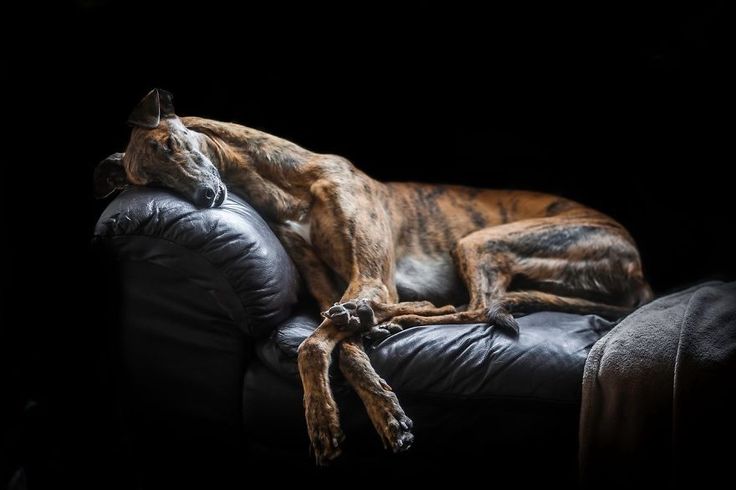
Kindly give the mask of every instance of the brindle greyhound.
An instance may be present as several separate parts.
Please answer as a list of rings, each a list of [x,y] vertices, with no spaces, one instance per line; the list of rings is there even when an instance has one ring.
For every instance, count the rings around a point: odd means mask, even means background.
[[[298,348],[298,364],[303,386],[307,427],[318,465],[338,457],[343,437],[327,374],[333,348],[340,345],[339,367],[364,403],[371,420],[387,448],[400,452],[412,445],[411,421],[404,413],[390,387],[375,373],[363,348],[361,333],[382,337],[409,326],[455,323],[486,323],[504,328],[513,336],[519,329],[512,315],[545,309],[619,317],[651,298],[635,243],[622,225],[603,214],[564,198],[539,193],[411,183],[381,183],[369,177],[343,157],[313,153],[283,139],[243,126],[195,117],[176,117],[169,92],[154,89],[139,104],[128,119],[133,131],[125,153],[112,154],[98,166],[95,177],[96,193],[101,197],[127,185],[159,184],[174,189],[204,209],[224,203],[228,187],[246,198],[270,223],[300,271],[309,290],[323,310],[324,321]],[[432,304],[468,304],[462,309],[451,306],[437,307]],[[464,284],[468,295],[459,295]]]

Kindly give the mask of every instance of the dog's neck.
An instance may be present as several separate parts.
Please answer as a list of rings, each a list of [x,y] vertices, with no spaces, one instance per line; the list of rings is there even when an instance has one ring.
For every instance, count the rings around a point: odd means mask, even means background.
[[[290,142],[263,132],[235,124],[193,117],[186,117],[181,120],[187,128],[202,135],[200,145],[201,151],[206,154],[217,168],[222,178],[231,190],[246,197],[251,204],[265,217],[270,220],[280,222],[287,220],[301,220],[309,206],[309,189],[314,179],[309,164],[317,155]]]

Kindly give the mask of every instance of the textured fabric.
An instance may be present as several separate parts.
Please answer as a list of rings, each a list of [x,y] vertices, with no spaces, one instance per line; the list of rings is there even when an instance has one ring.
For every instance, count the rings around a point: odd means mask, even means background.
[[[297,299],[298,287],[298,275],[294,266],[281,244],[261,217],[243,200],[231,194],[221,208],[199,209],[167,190],[150,188],[134,187],[124,192],[111,202],[100,218],[95,230],[96,240],[107,239],[125,260],[145,261],[173,269],[191,270],[194,261],[201,273],[190,278],[207,288],[215,301],[220,301],[241,328],[251,335],[264,335],[288,316]],[[229,300],[233,293],[238,298],[239,306]],[[205,264],[209,264],[211,270],[203,272],[206,268]],[[141,236],[149,240],[138,240]]]
[[[679,486],[688,483],[699,486],[707,481],[718,482],[730,475],[736,427],[736,283],[708,283],[661,298],[639,309],[625,319],[593,347],[585,367],[580,432],[580,458],[583,481],[590,487],[626,486],[632,482]]]

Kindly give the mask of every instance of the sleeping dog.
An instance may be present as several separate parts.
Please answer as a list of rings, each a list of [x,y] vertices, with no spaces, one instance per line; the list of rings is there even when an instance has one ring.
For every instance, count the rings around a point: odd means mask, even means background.
[[[370,178],[341,156],[314,153],[286,140],[244,126],[195,117],[177,117],[169,93],[155,88],[138,104],[128,119],[133,131],[125,153],[112,154],[98,166],[95,176],[96,193],[100,198],[125,185],[162,185],[177,191],[198,206],[206,208],[222,205],[229,189],[243,196],[267,219],[302,274],[310,292],[322,309],[323,322],[299,348],[298,361],[303,387],[307,428],[318,464],[325,464],[339,455],[343,437],[338,418],[338,410],[329,386],[328,369],[333,349],[339,345],[341,371],[360,396],[385,446],[395,451],[405,450],[412,444],[411,424],[390,387],[375,373],[363,349],[361,334],[383,337],[407,327],[454,323],[489,323],[515,334],[519,329],[513,315],[544,309],[620,317],[651,298],[651,291],[643,275],[640,257],[635,243],[623,226],[604,214],[567,199],[540,193],[412,183],[383,183]],[[457,310],[452,304],[467,304]]]

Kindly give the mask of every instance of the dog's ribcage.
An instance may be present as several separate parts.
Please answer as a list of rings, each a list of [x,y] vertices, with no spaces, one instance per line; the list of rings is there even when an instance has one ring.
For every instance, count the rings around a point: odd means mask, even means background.
[[[463,304],[468,300],[462,295],[466,288],[457,274],[455,266],[449,254],[427,255],[422,254],[402,257],[397,261],[395,279],[398,292],[401,301],[428,300],[437,305],[456,304]]]

